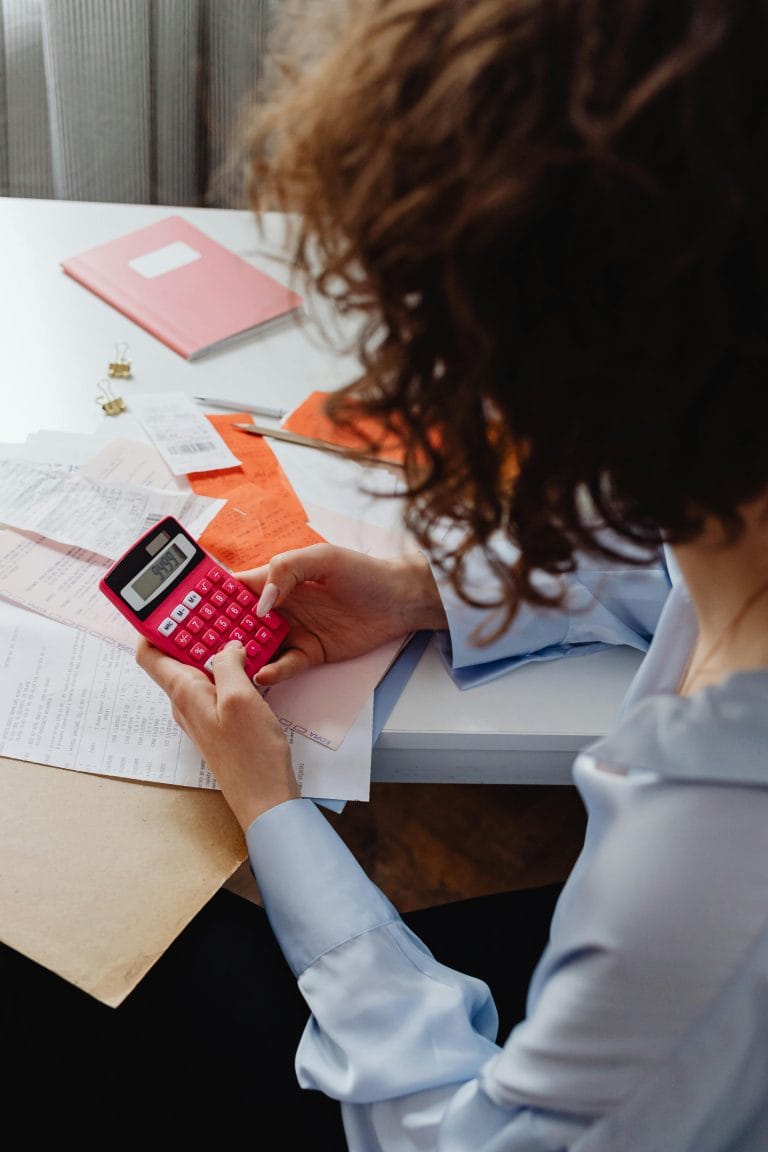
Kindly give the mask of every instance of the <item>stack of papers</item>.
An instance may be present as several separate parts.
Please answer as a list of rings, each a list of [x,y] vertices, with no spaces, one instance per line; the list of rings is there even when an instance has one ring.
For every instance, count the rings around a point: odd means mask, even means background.
[[[239,570],[263,563],[277,552],[323,539],[380,556],[394,555],[409,546],[402,530],[398,500],[377,501],[371,489],[396,494],[397,475],[379,472],[362,482],[360,464],[231,430],[238,416],[205,418],[183,393],[131,396],[132,423],[116,421],[111,439],[41,432],[23,445],[0,446],[0,567],[0,633],[5,691],[0,702],[0,755],[93,774],[212,790],[218,785],[194,746],[173,721],[167,697],[134,663],[136,633],[98,590],[98,581],[111,562],[163,515],[173,514],[226,566]],[[375,690],[402,647],[396,642],[356,660],[311,670],[264,693],[290,740],[294,767],[303,794],[333,806],[369,797]]]

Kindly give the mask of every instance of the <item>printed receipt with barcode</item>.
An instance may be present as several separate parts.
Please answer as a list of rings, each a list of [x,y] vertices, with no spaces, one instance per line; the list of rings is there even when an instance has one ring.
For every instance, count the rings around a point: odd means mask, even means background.
[[[171,472],[176,476],[236,467],[241,463],[233,454],[224,440],[210,422],[190,398],[183,392],[131,394],[130,410],[139,421],[146,433],[162,456]]]

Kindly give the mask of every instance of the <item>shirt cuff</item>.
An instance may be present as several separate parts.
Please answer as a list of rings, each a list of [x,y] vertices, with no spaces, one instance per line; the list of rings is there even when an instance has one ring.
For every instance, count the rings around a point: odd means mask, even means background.
[[[251,866],[271,926],[294,975],[298,976],[319,957],[351,937],[398,919],[397,911],[367,876],[350,851],[312,800],[304,798],[287,801],[270,809],[255,820],[245,832]]]

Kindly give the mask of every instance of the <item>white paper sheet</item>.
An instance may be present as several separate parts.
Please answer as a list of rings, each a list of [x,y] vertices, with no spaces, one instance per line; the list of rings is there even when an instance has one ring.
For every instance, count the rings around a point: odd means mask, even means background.
[[[397,472],[375,467],[366,468],[355,462],[336,455],[280,441],[273,441],[270,445],[305,508],[312,505],[369,523],[398,534],[402,534],[402,501],[399,497],[402,487],[402,479]]]
[[[0,643],[3,691],[0,695],[0,755],[89,773],[191,787],[216,788],[215,781],[196,748],[174,722],[166,695],[140,670],[130,650],[0,600]],[[370,776],[372,714],[365,709],[340,752],[332,754],[308,740],[293,740],[292,759],[302,782],[302,794],[342,800],[368,798]]]
[[[109,563],[97,554],[75,547],[56,543],[36,534],[25,534],[7,529],[0,531],[0,594],[26,608],[68,625],[84,629],[97,638],[114,641],[129,649],[135,648],[137,632],[98,589],[98,580],[108,571]]]
[[[213,787],[213,780],[198,752],[173,721],[167,700],[125,649],[4,602],[0,602],[0,638],[2,642],[4,691],[0,696],[0,750],[3,755],[96,774],[199,787]]]
[[[373,698],[371,694],[337,751],[327,749],[293,731],[287,731],[292,750],[292,763],[304,795],[328,799],[368,801],[370,796],[370,783],[372,750]]]
[[[93,441],[91,437],[78,433],[66,434],[62,433],[56,444],[43,448],[35,448],[28,438],[27,442],[15,443],[0,443],[0,458],[7,460],[18,459],[62,467],[68,471],[74,471],[93,454]]]
[[[192,492],[176,492],[142,486],[106,482],[69,471],[65,468],[12,459],[0,459],[0,522],[23,531],[36,532],[60,543],[76,545],[111,559],[117,559],[141,535],[164,515],[173,515],[186,524],[194,525],[193,532],[198,535],[225,504],[224,500],[200,496]]]
[[[400,650],[402,641],[396,641],[353,659],[312,668],[291,679],[266,690],[264,695],[285,729],[291,729],[328,748],[338,750],[361,712],[366,706],[376,686]]]
[[[174,491],[192,492],[192,488],[185,476],[174,476],[158,451],[153,445],[125,437],[116,437],[101,446],[91,438],[91,452],[79,469],[79,474],[95,480]]]

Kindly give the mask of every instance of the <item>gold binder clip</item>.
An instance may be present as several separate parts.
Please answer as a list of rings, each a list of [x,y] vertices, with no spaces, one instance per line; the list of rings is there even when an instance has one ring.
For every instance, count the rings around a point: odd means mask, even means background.
[[[111,416],[115,416],[127,410],[127,406],[122,396],[116,396],[113,392],[108,380],[105,379],[99,382],[101,387],[101,392],[96,398],[96,402],[100,404],[105,414]]]
[[[124,342],[116,344],[115,349],[115,359],[108,364],[108,375],[110,378],[125,379],[131,377],[132,366],[131,362],[128,358],[128,344]]]

